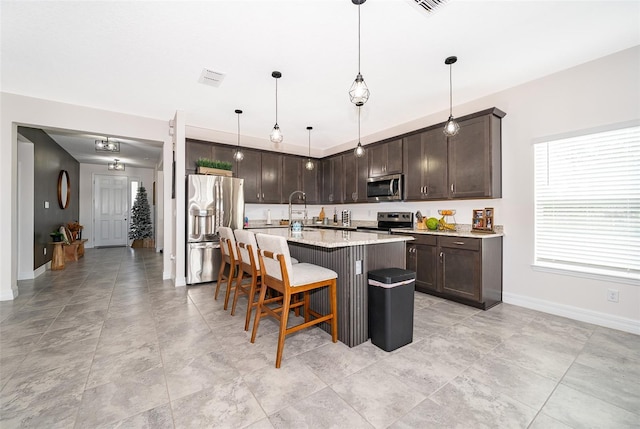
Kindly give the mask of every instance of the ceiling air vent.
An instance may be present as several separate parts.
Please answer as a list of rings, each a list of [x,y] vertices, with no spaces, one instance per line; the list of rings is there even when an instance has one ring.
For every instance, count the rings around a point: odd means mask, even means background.
[[[449,2],[449,0],[410,0],[411,2],[429,15],[433,13],[439,8]]]
[[[225,74],[208,69],[204,68],[202,71],[198,82],[207,85],[215,87],[219,87],[225,77]]]

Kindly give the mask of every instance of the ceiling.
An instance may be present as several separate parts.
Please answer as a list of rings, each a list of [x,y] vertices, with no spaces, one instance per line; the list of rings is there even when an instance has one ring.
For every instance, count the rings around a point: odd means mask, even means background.
[[[228,0],[163,2],[157,1],[54,1],[1,1],[1,91],[169,121],[177,110],[184,110],[188,126],[224,132],[234,144],[239,129],[235,109],[244,110],[240,120],[241,143],[273,149],[267,137],[275,121],[275,82],[270,73],[275,70],[283,72],[278,84],[278,122],[285,136],[283,151],[306,154],[309,137],[306,126],[314,126],[311,136],[312,155],[330,154],[358,142],[357,110],[349,101],[347,92],[358,70],[358,8],[349,0]],[[449,105],[449,70],[444,58],[456,54],[458,61],[453,67],[453,100],[454,106],[640,44],[640,1],[479,1],[450,0],[430,14],[410,0],[369,0],[361,6],[361,71],[372,95],[361,111],[362,143],[371,134],[442,111],[444,122]],[[94,139],[107,137],[90,134],[92,130],[53,130],[52,136],[81,162],[99,163],[111,154],[95,156]],[[157,143],[126,141],[127,136],[113,136],[122,140],[121,157],[138,166],[152,166],[161,154]],[[204,67],[226,75],[217,89],[197,82]]]

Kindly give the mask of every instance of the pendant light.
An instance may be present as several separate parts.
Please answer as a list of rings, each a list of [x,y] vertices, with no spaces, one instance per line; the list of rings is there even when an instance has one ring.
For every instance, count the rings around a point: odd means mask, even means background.
[[[370,92],[366,84],[360,71],[360,5],[364,3],[367,0],[352,0],[352,3],[358,6],[358,73],[349,91],[350,101],[357,106],[361,106],[365,104],[369,98]]]
[[[243,112],[242,110],[236,109],[235,112],[238,116],[237,115],[238,125],[238,137],[237,150],[233,153],[233,158],[236,162],[240,162],[244,159],[244,155],[240,147],[240,116]]]
[[[273,71],[272,76],[276,81],[276,98],[275,96],[276,104],[276,119],[275,124],[271,132],[270,137],[270,141],[275,144],[280,144],[283,140],[283,136],[281,132],[280,128],[278,124],[278,84],[277,85],[278,79],[283,75],[278,71]]]
[[[310,140],[311,130],[314,129],[310,126],[308,126],[307,129],[309,133],[309,149],[307,162],[305,164],[305,168],[310,171],[314,169],[314,164],[310,158]]]
[[[354,150],[354,155],[358,158],[364,156],[365,152],[365,150],[360,141],[360,114],[361,106],[358,106],[358,142],[357,146]]]
[[[454,56],[451,56],[445,59],[445,65],[449,65],[450,71],[450,114],[443,131],[446,136],[455,136],[458,132],[460,127],[458,123],[454,119],[452,113],[452,64],[456,63],[458,57]]]

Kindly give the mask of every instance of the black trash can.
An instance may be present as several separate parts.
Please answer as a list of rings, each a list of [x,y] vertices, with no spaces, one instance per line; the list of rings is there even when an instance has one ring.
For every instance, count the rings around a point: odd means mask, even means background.
[[[415,279],[415,272],[398,268],[387,268],[368,272],[368,300],[369,322],[369,333],[372,343],[386,351],[392,351],[412,342],[413,334],[414,299]]]

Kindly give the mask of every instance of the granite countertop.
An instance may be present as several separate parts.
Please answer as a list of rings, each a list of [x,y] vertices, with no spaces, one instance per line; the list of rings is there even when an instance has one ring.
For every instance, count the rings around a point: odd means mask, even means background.
[[[365,226],[369,227],[377,225],[377,221],[352,220],[349,226],[343,226],[340,222],[335,224],[332,222],[328,223],[330,224],[314,223],[310,221],[303,226],[305,227],[322,229],[355,230],[359,227]],[[257,220],[259,221],[249,222],[249,226],[244,229],[273,228],[287,228],[289,224],[281,225],[279,224],[280,220],[273,221],[273,223],[268,226],[264,220]]]
[[[286,237],[289,242],[297,243],[327,248],[332,248],[365,245],[371,245],[394,242],[400,242],[414,240],[409,236],[380,234],[347,230],[304,228],[302,232],[293,232],[287,229],[279,228],[265,228],[254,230],[254,232],[281,236]]]
[[[456,227],[456,231],[435,231],[426,229],[406,228],[391,229],[392,233],[416,234],[429,235],[442,235],[458,237],[462,237],[486,239],[494,238],[504,236],[503,228],[502,225],[496,225],[495,232],[491,233],[487,232],[475,232],[471,230],[471,225],[457,224]]]

